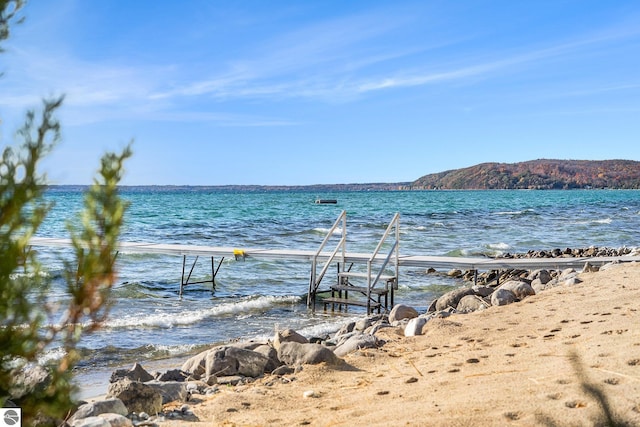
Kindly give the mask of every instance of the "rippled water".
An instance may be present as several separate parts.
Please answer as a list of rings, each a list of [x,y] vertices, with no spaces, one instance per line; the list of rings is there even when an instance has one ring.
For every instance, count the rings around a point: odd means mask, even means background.
[[[596,246],[633,247],[640,245],[640,191],[432,191],[410,192],[338,192],[321,194],[305,192],[223,192],[205,188],[171,189],[141,187],[123,189],[123,196],[131,202],[122,240],[266,249],[316,249],[342,210],[347,210],[347,249],[356,252],[372,252],[394,213],[400,212],[401,236],[400,251],[402,255],[429,255],[474,256],[543,249]],[[82,341],[85,357],[81,367],[122,365],[132,361],[181,355],[231,339],[271,336],[275,327],[291,327],[306,335],[319,335],[335,330],[346,318],[362,313],[355,308],[346,314],[313,313],[307,309],[304,297],[308,289],[310,265],[304,262],[225,259],[216,279],[217,289],[213,294],[209,285],[191,285],[182,298],[178,297],[183,257],[148,254],[120,253],[118,259],[119,281],[114,290],[115,303],[104,329]],[[426,275],[424,270],[402,268],[396,300],[424,310],[434,297],[459,283],[442,275]],[[65,222],[72,221],[81,204],[81,192],[75,188],[58,187],[49,191],[46,196],[55,202],[54,208],[38,234],[44,237],[67,237]],[[45,267],[54,284],[53,299],[65,299],[61,278],[62,258],[68,255],[63,249],[40,249]],[[194,271],[193,281],[207,279],[211,273],[210,259],[202,259]],[[312,203],[317,197],[337,199],[337,205],[319,205]]]

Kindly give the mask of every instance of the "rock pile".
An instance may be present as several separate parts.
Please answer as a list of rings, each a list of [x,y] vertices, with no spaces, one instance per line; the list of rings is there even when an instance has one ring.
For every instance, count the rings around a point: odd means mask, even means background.
[[[506,253],[496,258],[518,259],[531,258],[580,258],[603,257],[634,256],[640,256],[640,248],[631,248],[623,247],[619,248],[597,247],[593,246],[588,248],[574,248],[543,250],[531,250],[525,253],[515,253],[517,254]],[[530,274],[529,270],[517,269],[507,269],[498,271],[476,272],[472,270],[466,271],[456,270],[452,270],[446,273],[447,276],[474,282],[480,284],[488,285],[494,282],[499,284],[511,280],[519,280],[526,279]],[[557,278],[563,271],[549,270],[552,279]],[[595,266],[588,266],[589,271],[596,271],[599,269]],[[436,271],[432,269],[428,273],[435,273]]]

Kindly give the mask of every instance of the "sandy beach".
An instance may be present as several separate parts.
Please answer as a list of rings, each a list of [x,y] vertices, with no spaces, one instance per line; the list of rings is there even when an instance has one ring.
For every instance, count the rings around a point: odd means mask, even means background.
[[[306,366],[300,372],[283,378],[266,376],[249,385],[220,388],[220,392],[210,397],[196,396],[189,404],[199,421],[163,421],[162,426],[218,425],[223,426],[351,426],[355,425],[458,426],[512,426],[554,425],[571,426],[598,425],[603,418],[603,399],[620,425],[640,425],[640,264],[621,264],[599,272],[581,274],[582,283],[554,288],[507,306],[492,307],[485,311],[432,320],[424,327],[422,336],[404,337],[401,329],[390,328],[378,333],[387,343],[381,348],[363,350],[347,355],[342,367]],[[596,398],[600,390],[604,399]]]

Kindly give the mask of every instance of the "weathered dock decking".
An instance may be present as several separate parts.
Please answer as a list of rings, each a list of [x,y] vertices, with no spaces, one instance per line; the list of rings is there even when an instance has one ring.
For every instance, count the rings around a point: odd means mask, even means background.
[[[430,256],[424,255],[400,255],[397,260],[400,267],[432,268],[437,269],[453,269],[485,271],[513,269],[523,269],[527,270],[548,269],[581,268],[588,262],[592,265],[599,266],[613,262],[640,262],[640,256],[541,258],[498,258]],[[118,248],[120,252],[217,257],[236,257],[240,254],[247,258],[271,260],[288,260],[311,261],[317,254],[319,262],[330,259],[332,253],[310,250],[274,249],[225,247],[175,244],[163,244],[143,242],[120,242]],[[31,246],[73,247],[70,239],[33,237],[30,241]],[[345,257],[345,262],[352,263],[364,263],[371,257],[371,253],[346,252]],[[385,257],[381,255],[374,259],[382,262]]]

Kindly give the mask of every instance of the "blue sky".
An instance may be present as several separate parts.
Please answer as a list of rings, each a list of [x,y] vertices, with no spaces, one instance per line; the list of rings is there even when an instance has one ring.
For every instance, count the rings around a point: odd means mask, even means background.
[[[63,141],[42,165],[55,184],[89,184],[103,151],[120,149],[133,138],[134,157],[128,162],[125,184],[221,185],[226,184],[292,185],[412,181],[426,174],[488,162],[515,162],[540,158],[640,160],[640,2],[569,0],[539,1],[217,1],[31,0],[23,11],[26,23],[16,27],[0,58],[0,109],[2,146],[11,143],[27,109],[37,107],[42,97],[65,94],[65,104],[59,115],[63,125]]]

